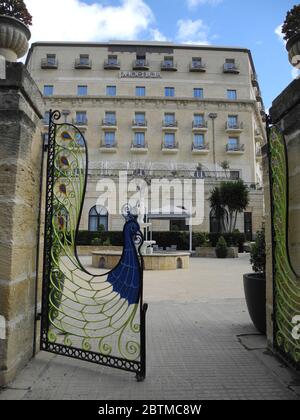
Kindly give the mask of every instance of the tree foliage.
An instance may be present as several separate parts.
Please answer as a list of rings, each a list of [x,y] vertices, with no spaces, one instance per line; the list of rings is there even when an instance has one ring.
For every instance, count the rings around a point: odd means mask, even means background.
[[[288,41],[290,39],[294,36],[298,34],[300,34],[300,5],[296,5],[288,12],[282,28],[282,32],[284,35],[284,39]]]
[[[220,222],[221,229],[225,232],[233,232],[236,227],[238,213],[245,211],[249,203],[249,192],[246,184],[241,180],[234,182],[230,181],[222,182],[220,187],[215,187],[209,198],[210,204],[215,216]]]
[[[254,272],[255,272],[263,276],[265,276],[266,268],[266,259],[265,238],[265,233],[264,228],[256,233],[256,237],[255,244],[252,245],[251,249],[250,258],[250,262],[252,266]]]
[[[32,25],[32,17],[27,8],[26,5],[23,0],[0,0],[0,15],[4,15],[16,18],[26,25]]]

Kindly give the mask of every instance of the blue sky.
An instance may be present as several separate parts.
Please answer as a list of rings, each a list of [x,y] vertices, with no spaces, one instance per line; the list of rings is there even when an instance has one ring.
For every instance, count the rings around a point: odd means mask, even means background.
[[[269,108],[273,99],[291,82],[296,73],[288,62],[284,42],[276,32],[286,16],[287,11],[298,3],[294,0],[155,0],[54,0],[50,2],[42,0],[25,0],[33,17],[34,24],[32,28],[33,41],[64,41],[105,41],[111,39],[136,40],[165,40],[186,43],[203,43],[217,45],[245,47],[251,49],[256,67],[266,108]]]

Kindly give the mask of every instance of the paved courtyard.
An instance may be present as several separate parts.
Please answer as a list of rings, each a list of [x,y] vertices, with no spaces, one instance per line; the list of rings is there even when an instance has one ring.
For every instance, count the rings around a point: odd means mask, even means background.
[[[137,383],[133,374],[41,352],[28,365],[11,385],[0,393],[0,400],[13,399],[95,399],[99,400],[112,399],[116,400],[139,399],[151,400],[206,399],[300,399],[300,382],[293,373],[266,351],[265,338],[257,333],[252,325],[247,312],[243,293],[242,274],[251,271],[248,255],[241,255],[238,260],[192,259],[189,270],[157,272],[145,272],[145,301],[149,303],[147,318],[147,377],[144,383]],[[87,257],[84,261],[88,266],[90,262]]]

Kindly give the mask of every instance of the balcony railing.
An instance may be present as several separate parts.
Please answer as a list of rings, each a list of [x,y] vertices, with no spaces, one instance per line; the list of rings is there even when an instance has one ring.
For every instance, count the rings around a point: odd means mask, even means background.
[[[193,129],[207,129],[208,125],[208,122],[203,120],[204,121],[200,122],[193,121],[192,126]]]
[[[172,150],[176,150],[180,147],[179,146],[178,142],[170,143],[162,142],[162,149]]]
[[[73,119],[73,123],[74,125],[83,126],[87,126],[88,124],[88,120],[87,118],[83,119],[75,119],[77,118]]]
[[[138,127],[143,128],[147,127],[148,123],[147,124],[147,120],[141,120],[135,119],[132,121],[132,124],[134,127]]]
[[[104,139],[102,139],[101,142],[100,147],[106,149],[112,149],[117,148],[117,142],[115,141],[107,141]]]
[[[194,61],[190,63],[190,71],[193,72],[205,72],[206,70],[206,65],[202,62],[198,61]]]
[[[107,59],[106,61],[105,59],[104,65],[104,69],[119,70],[120,68],[120,62],[117,60]]]
[[[235,122],[237,123],[226,122],[225,129],[226,127],[226,130],[240,131],[244,129],[244,125],[243,122]]]
[[[193,143],[192,146],[192,150],[195,151],[209,151],[209,145],[208,143],[200,144]]]
[[[135,149],[148,149],[148,143],[146,142],[139,143],[134,141],[133,140],[132,145],[131,147]]]
[[[177,64],[173,62],[169,61],[163,61],[161,64],[161,70],[164,71],[177,71]]]
[[[133,70],[149,70],[150,66],[148,61],[144,59],[138,59],[133,62]]]
[[[163,128],[176,128],[178,127],[178,123],[175,119],[174,121],[163,121],[162,124]]]
[[[223,69],[224,73],[232,73],[237,74],[239,73],[239,69],[237,65],[234,63],[224,63]]]
[[[114,127],[117,126],[117,120],[115,119],[104,118],[102,121],[102,126],[110,127]]]
[[[56,59],[43,58],[41,61],[41,68],[44,69],[57,69],[58,67],[58,60]]]
[[[86,59],[78,58],[75,61],[75,69],[91,69],[92,67],[92,61],[90,59]]]
[[[237,145],[231,144],[227,144],[226,147],[226,152],[243,152],[245,151],[245,147],[244,144],[235,144]]]

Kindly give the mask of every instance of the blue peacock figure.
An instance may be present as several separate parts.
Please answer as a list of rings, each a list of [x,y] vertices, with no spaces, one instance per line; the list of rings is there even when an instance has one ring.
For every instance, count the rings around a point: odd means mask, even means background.
[[[143,242],[143,236],[136,218],[127,207],[124,215],[125,221],[123,232],[123,252],[120,260],[116,267],[104,275],[93,275],[84,268],[78,258],[76,250],[76,238],[79,226],[87,181],[87,151],[84,138],[76,127],[66,124],[55,124],[51,122],[49,135],[53,142],[49,145],[48,172],[50,180],[47,187],[48,203],[45,234],[46,242],[52,244],[45,253],[44,270],[44,293],[47,297],[44,301],[43,313],[47,312],[47,319],[42,319],[42,348],[49,351],[49,347],[45,342],[52,344],[56,350],[63,346],[109,357],[131,361],[139,361],[141,357],[141,319],[144,310],[142,300],[143,262],[139,250]],[[116,362],[116,367],[123,368]]]

